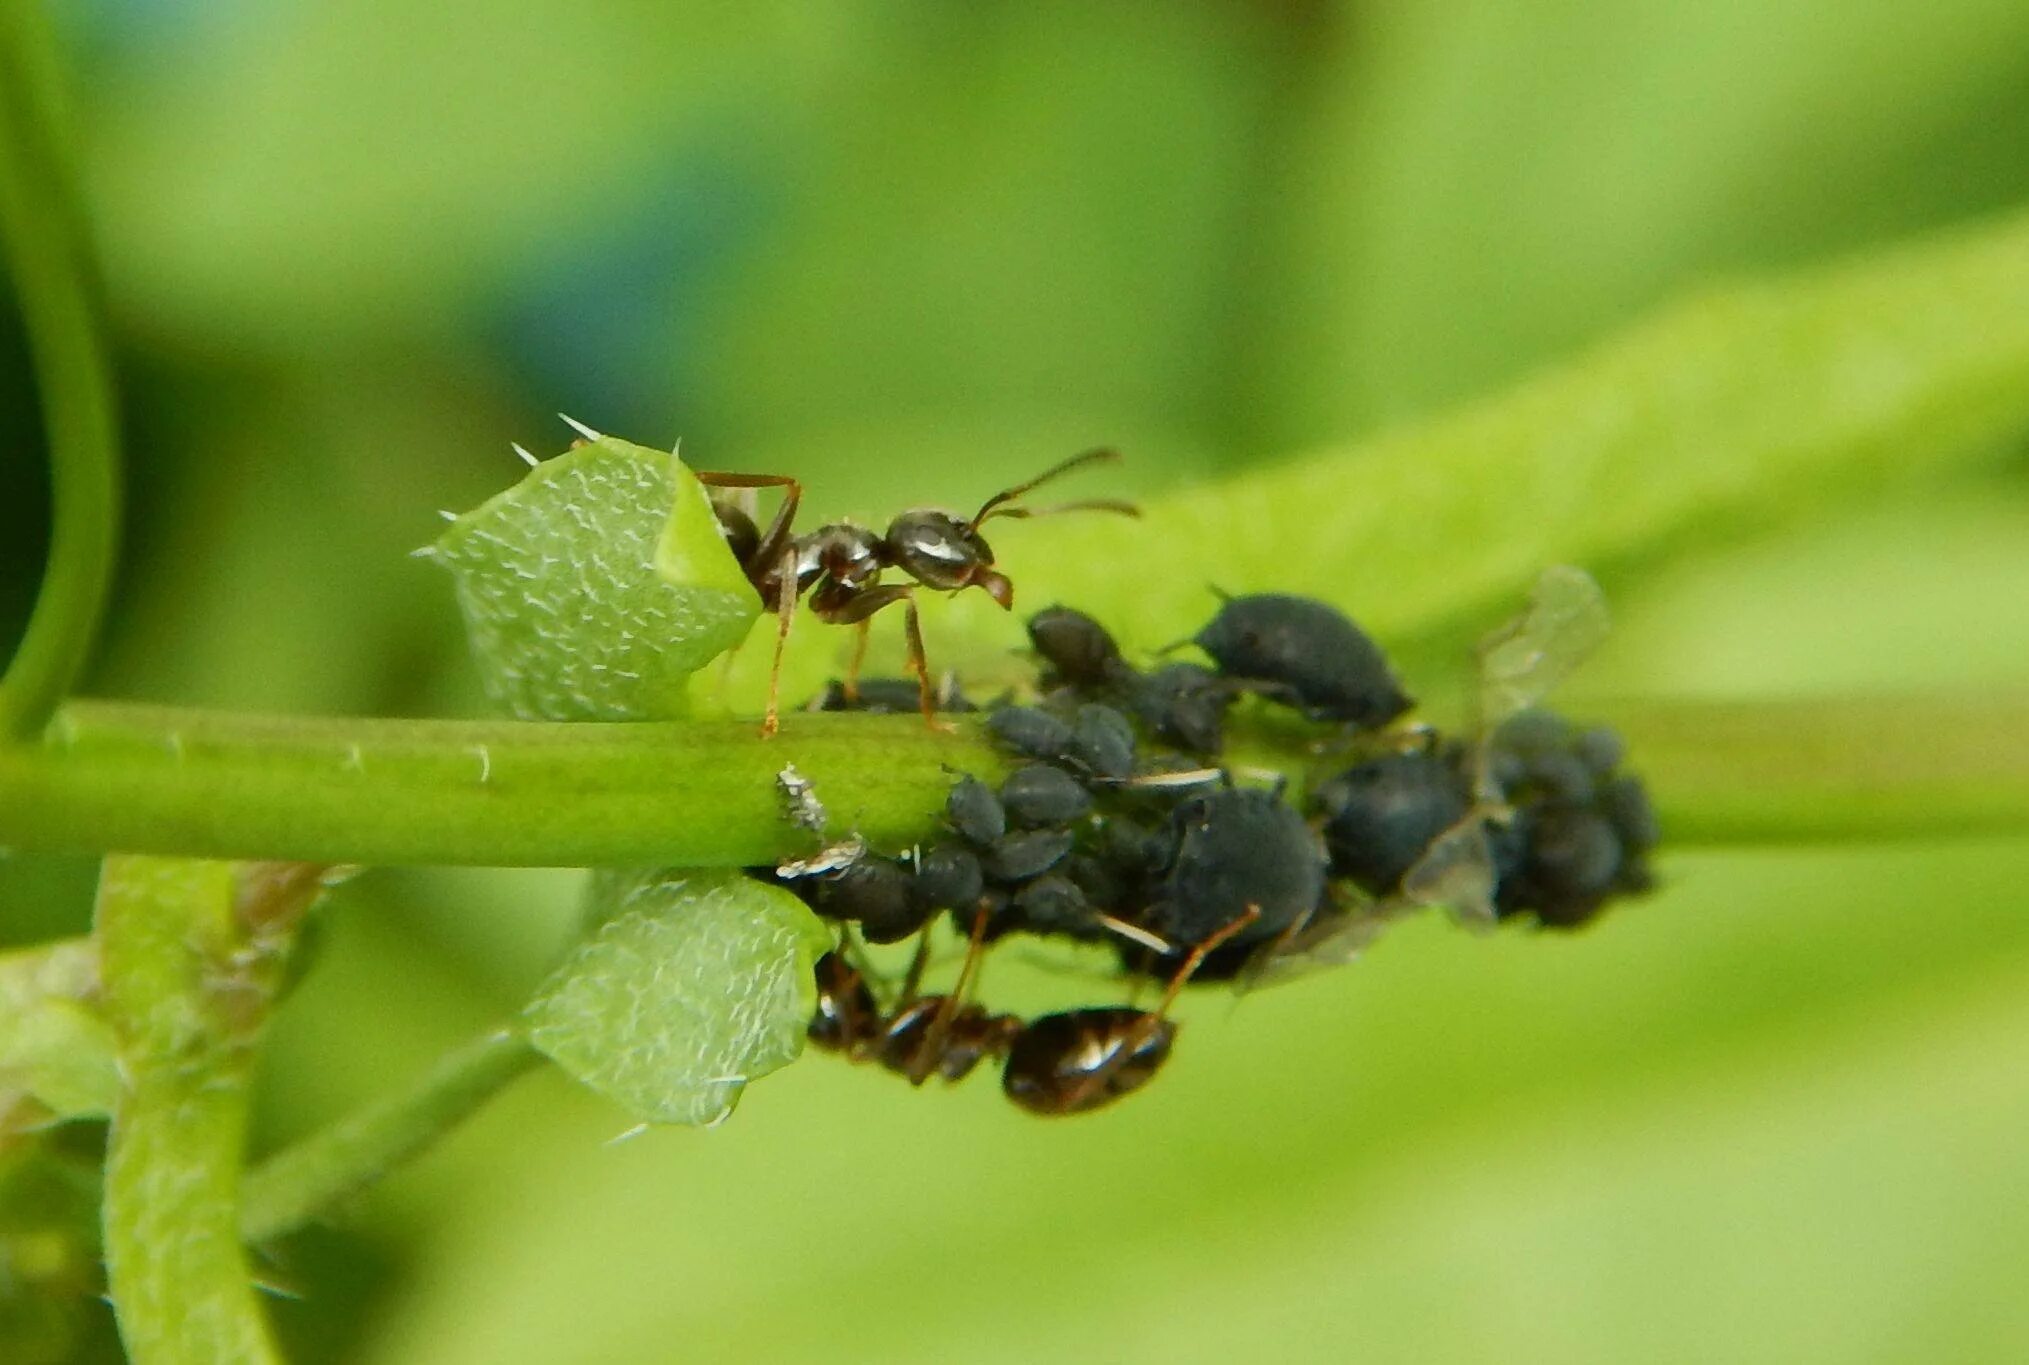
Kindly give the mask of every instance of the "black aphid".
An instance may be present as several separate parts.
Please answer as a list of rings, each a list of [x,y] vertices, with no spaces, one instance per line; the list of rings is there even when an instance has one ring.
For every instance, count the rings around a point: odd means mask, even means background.
[[[1159,738],[1197,756],[1215,755],[1222,749],[1224,716],[1234,700],[1235,688],[1203,665],[1180,661],[1163,667],[1136,681],[1129,692],[1130,705],[1138,718]]]
[[[1653,884],[1646,857],[1660,835],[1645,789],[1637,778],[1614,772],[1624,752],[1618,736],[1606,729],[1577,730],[1554,713],[1534,709],[1512,717],[1495,732],[1487,766],[1512,814],[1506,822],[1491,822],[1487,828],[1497,876],[1496,907],[1503,917],[1531,913],[1545,927],[1570,928],[1590,922],[1613,897],[1646,892]]]
[[[1031,763],[1016,769],[1003,783],[998,797],[1008,822],[1017,827],[1030,829],[1067,824],[1087,814],[1092,809],[1092,797],[1085,787],[1063,769],[1044,763]]]
[[[1221,674],[1273,700],[1297,707],[1312,719],[1338,721],[1376,729],[1406,712],[1413,703],[1396,682],[1380,649],[1343,612],[1315,599],[1285,594],[1265,594],[1230,598],[1194,641],[1217,661]]]
[[[916,903],[910,871],[895,860],[877,855],[866,855],[837,872],[808,880],[813,910],[828,918],[857,922],[864,936],[873,943],[897,942],[917,932],[929,918],[930,909]]]
[[[1059,761],[1069,756],[1072,750],[1073,734],[1071,726],[1058,717],[1037,708],[1005,705],[991,712],[986,721],[990,733],[1005,747],[1024,756],[1045,761]]]
[[[859,680],[855,696],[849,696],[845,685],[839,680],[830,680],[809,709],[827,712],[858,712],[872,714],[894,714],[913,713],[919,710],[920,689],[915,679],[878,677]],[[979,709],[960,692],[954,679],[947,675],[934,694],[937,711],[969,714]]]
[[[1047,608],[1030,618],[1026,627],[1033,646],[1047,667],[1040,681],[1045,688],[1066,687],[1093,692],[1108,688],[1131,677],[1133,670],[1126,664],[1116,641],[1094,618],[1074,609],[1060,605]]]
[[[1069,831],[1045,829],[1010,833],[995,841],[982,852],[980,862],[986,878],[998,884],[1018,883],[1040,875],[1054,867],[1069,854],[1076,841]]]
[[[1079,706],[1073,718],[1070,757],[1088,772],[1100,778],[1121,779],[1129,777],[1135,770],[1136,743],[1132,724],[1118,710],[1104,704],[1088,703]]]
[[[1311,795],[1311,807],[1324,819],[1323,832],[1333,876],[1350,879],[1374,895],[1393,893],[1408,870],[1440,834],[1464,818],[1470,804],[1466,782],[1453,762],[1433,751],[1386,755],[1354,766],[1321,783]]]
[[[999,799],[986,784],[967,774],[959,778],[948,795],[946,805],[948,822],[955,831],[975,845],[986,846],[999,838],[1007,831],[1006,813]]]
[[[945,842],[935,846],[923,854],[913,882],[912,892],[916,905],[927,912],[944,909],[962,912],[976,906],[984,888],[982,867],[975,853],[957,842]]]
[[[1053,872],[1038,877],[1024,885],[1015,895],[1013,902],[1020,926],[1030,932],[1045,935],[1055,934],[1075,938],[1089,937],[1100,931],[1092,908],[1081,888],[1067,876]]]
[[[1176,849],[1139,924],[1173,944],[1186,948],[1210,940],[1252,912],[1253,921],[1229,937],[1234,946],[1255,943],[1283,933],[1315,911],[1324,895],[1327,859],[1317,837],[1276,791],[1233,787],[1192,796],[1177,807],[1170,822]]]

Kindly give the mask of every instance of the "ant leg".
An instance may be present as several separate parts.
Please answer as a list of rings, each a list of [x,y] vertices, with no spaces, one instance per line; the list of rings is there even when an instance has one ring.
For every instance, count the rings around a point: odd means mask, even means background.
[[[843,685],[843,693],[848,705],[856,705],[859,699],[858,683],[867,648],[871,623],[870,618],[863,618],[856,624],[854,648]]]
[[[904,599],[905,609],[904,621],[910,671],[916,676],[919,686],[919,704],[926,724],[934,729],[953,730],[953,725],[937,720],[937,696],[932,683],[920,625],[920,614],[912,593]]]
[[[797,594],[794,545],[785,545],[781,552],[777,577],[777,604],[778,628],[769,680],[767,703],[761,733],[764,738],[772,737],[779,728],[779,683],[785,645],[792,626]]]
[[[695,476],[703,486],[739,489],[754,489],[778,487],[784,490],[781,503],[767,530],[763,533],[751,557],[753,565],[768,565],[776,562],[789,539],[794,516],[800,504],[801,486],[797,479],[783,475],[696,471]]]
[[[989,911],[983,905],[975,914],[965,957],[959,975],[950,992],[941,999],[931,1021],[910,1060],[906,1075],[912,1085],[921,1085],[937,1067],[937,1062],[953,1021],[975,976],[982,956]]]
[[[948,730],[953,727],[937,720],[937,697],[928,666],[914,593],[915,585],[890,584],[863,588],[857,591],[842,605],[819,611],[820,618],[834,624],[856,624],[866,621],[883,608],[899,601],[905,605],[905,631],[908,648],[908,670],[919,682],[919,702],[926,721],[932,728]]]

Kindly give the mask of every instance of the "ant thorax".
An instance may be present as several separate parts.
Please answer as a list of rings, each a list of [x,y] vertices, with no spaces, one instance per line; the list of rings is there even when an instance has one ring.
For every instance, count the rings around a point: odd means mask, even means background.
[[[882,541],[868,529],[846,522],[825,525],[795,541],[797,584],[800,592],[823,577],[841,588],[855,588],[874,581],[883,566]]]

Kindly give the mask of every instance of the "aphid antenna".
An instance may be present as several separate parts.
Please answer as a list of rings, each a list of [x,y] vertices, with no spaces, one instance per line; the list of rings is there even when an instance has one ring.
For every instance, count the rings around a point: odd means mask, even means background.
[[[1105,913],[1098,913],[1095,918],[1101,926],[1120,937],[1159,954],[1167,956],[1175,951],[1174,944],[1146,929]]]
[[[1095,783],[1118,789],[1150,789],[1155,790],[1202,785],[1220,780],[1227,776],[1227,770],[1218,766],[1177,771],[1143,774],[1125,778],[1094,778]]]

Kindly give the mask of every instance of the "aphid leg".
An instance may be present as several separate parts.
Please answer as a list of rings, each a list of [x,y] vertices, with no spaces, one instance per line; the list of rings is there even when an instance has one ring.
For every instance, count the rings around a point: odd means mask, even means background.
[[[1172,976],[1155,1009],[1144,1014],[1120,1041],[1103,1064],[1086,1076],[1072,1094],[1065,1112],[1075,1112],[1094,1092],[1108,1083],[1113,1075],[1148,1039],[1161,1024],[1183,988],[1211,953],[1257,920],[1261,913],[1260,906],[1249,904],[1241,915],[1194,946],[1179,969]]]
[[[988,910],[982,906],[976,913],[959,975],[951,990],[941,999],[929,1025],[911,1057],[905,1074],[912,1085],[919,1085],[937,1070],[942,1048],[949,1034],[951,1025],[976,975],[983,953],[985,931],[988,923]]]

